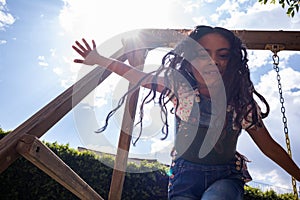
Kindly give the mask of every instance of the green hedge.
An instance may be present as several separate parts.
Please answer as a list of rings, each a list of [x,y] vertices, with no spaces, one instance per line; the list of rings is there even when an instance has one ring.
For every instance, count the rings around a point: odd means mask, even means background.
[[[263,193],[260,189],[249,187],[251,186],[245,186],[245,191],[244,200],[297,200],[297,198],[291,193],[281,194],[277,194],[275,191],[271,190],[264,192]]]
[[[23,199],[38,200],[47,199],[58,199],[63,200],[78,199],[77,197],[32,164],[24,158],[20,157],[7,169],[0,175],[0,200]],[[106,200],[108,196],[110,184],[113,169],[102,163],[114,162],[113,157],[109,156],[99,157],[90,152],[80,152],[69,147],[69,145],[61,145],[57,143],[45,143],[55,153],[95,190]],[[135,199],[144,200],[148,199],[163,200],[167,199],[167,191],[168,177],[166,173],[167,167],[159,163],[149,163],[144,161],[139,165],[131,163],[127,166],[137,171],[142,171],[147,168],[148,173],[126,173],[125,180],[123,188],[122,199],[127,200],[131,200]],[[282,200],[293,199],[292,194],[282,194],[278,195],[273,191],[262,192],[261,190],[249,187],[246,187],[244,200],[254,199],[265,200],[275,199]],[[7,133],[0,128],[0,137]]]
[[[46,174],[22,157],[20,157],[7,169],[0,175],[0,200],[9,199],[58,199],[63,200],[78,199],[78,198]],[[114,161],[113,156],[105,156],[100,158],[90,152],[80,152],[69,147],[69,145],[61,145],[57,143],[44,143],[56,154],[96,191],[106,200],[108,196],[110,184],[113,169],[102,163],[113,163]],[[144,171],[145,167],[148,171],[152,171],[154,172],[142,173],[126,173],[122,196],[122,199],[161,199],[166,199],[167,191],[168,178],[165,172],[166,166],[162,165],[159,163],[149,163],[144,161],[139,165],[131,163],[127,166],[136,171]]]

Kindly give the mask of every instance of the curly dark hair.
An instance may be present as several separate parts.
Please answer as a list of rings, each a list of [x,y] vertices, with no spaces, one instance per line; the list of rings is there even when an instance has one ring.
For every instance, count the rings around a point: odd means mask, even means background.
[[[162,128],[162,132],[164,135],[163,139],[167,138],[168,134],[168,115],[167,104],[171,98],[177,98],[176,91],[171,91],[178,86],[178,81],[173,81],[175,72],[178,73],[188,81],[192,88],[197,88],[197,82],[191,70],[190,60],[197,56],[197,52],[193,46],[204,36],[211,33],[217,33],[224,37],[230,43],[230,56],[227,67],[222,77],[225,88],[227,104],[232,106],[237,114],[234,123],[240,130],[242,120],[250,113],[252,113],[252,119],[248,119],[251,123],[250,127],[253,125],[260,126],[254,94],[255,94],[266,107],[266,111],[261,113],[261,117],[264,118],[268,116],[269,112],[269,105],[263,96],[256,91],[250,78],[250,72],[247,64],[248,60],[248,56],[246,48],[238,37],[231,31],[224,28],[206,26],[200,25],[202,26],[196,26],[189,34],[187,38],[183,40],[172,50],[163,57],[161,66],[155,71],[148,74],[137,83],[136,87],[139,87],[143,80],[147,78],[151,75],[153,76],[150,91],[142,101],[140,108],[140,118],[139,123],[141,127],[140,135],[137,138],[133,143],[134,145],[140,137],[142,132],[143,111],[144,105],[156,99],[161,108],[161,118],[164,124]],[[114,113],[123,103],[126,96],[137,88],[134,88],[130,91],[126,92],[119,102],[119,105],[109,113],[106,119],[106,125],[102,128],[97,131],[99,132],[103,131],[106,129],[109,119]],[[164,88],[157,99],[157,90],[157,77],[163,73],[164,75]],[[176,112],[177,106],[172,112]]]
[[[233,32],[221,27],[200,26],[196,26],[189,36],[196,41],[199,41],[201,37],[207,34],[212,33],[217,33],[223,36],[229,42],[230,46],[231,55],[227,67],[223,76],[222,76],[226,94],[227,104],[232,104],[237,114],[235,121],[235,125],[241,128],[241,122],[244,117],[251,111],[253,120],[249,120],[253,123],[249,127],[253,125],[260,125],[257,116],[257,110],[254,99],[253,94],[254,94],[264,103],[266,108],[266,112],[262,112],[262,118],[268,117],[269,111],[269,105],[265,99],[261,94],[256,91],[250,78],[250,73],[248,65],[248,56],[246,48],[240,39]]]

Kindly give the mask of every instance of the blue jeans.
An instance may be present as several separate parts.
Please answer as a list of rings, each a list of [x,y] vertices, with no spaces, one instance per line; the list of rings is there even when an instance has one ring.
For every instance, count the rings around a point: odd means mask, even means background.
[[[190,162],[180,158],[173,162],[170,170],[169,187],[168,195],[170,200],[214,200],[242,200],[244,193],[244,185],[243,176],[241,171],[238,167],[237,169],[234,160],[232,163],[224,165],[204,165]]]

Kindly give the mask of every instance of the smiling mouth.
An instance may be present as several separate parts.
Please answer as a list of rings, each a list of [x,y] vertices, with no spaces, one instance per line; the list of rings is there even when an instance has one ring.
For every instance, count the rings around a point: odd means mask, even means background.
[[[218,71],[205,71],[204,74],[207,75],[217,75],[218,74],[222,75],[222,72]]]

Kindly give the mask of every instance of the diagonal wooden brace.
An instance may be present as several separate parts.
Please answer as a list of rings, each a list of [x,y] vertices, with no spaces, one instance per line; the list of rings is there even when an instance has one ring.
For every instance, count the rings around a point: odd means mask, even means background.
[[[82,179],[67,165],[54,153],[36,137],[32,135],[25,134],[19,141],[16,148],[17,152],[51,177],[75,195],[81,199],[98,199],[102,200],[103,198],[95,191]]]
[[[19,156],[15,149],[17,143],[24,134],[34,135],[39,138],[43,135],[62,118],[85,97],[109,76],[111,72],[107,70],[103,71],[103,68],[97,67],[91,71],[77,82],[70,87],[45,106],[23,123],[10,133],[0,140],[0,174],[16,160]],[[124,61],[124,59],[121,55],[123,50],[119,50],[119,51],[115,53],[113,57],[117,57],[119,60]]]

